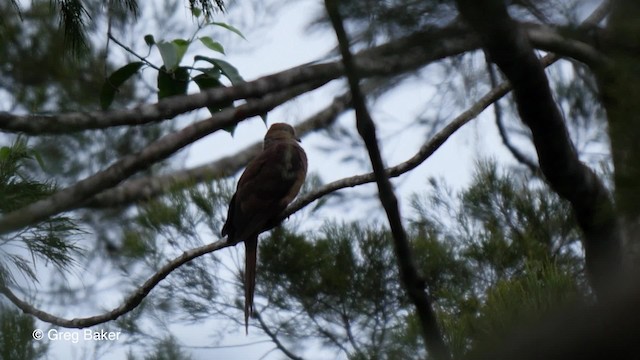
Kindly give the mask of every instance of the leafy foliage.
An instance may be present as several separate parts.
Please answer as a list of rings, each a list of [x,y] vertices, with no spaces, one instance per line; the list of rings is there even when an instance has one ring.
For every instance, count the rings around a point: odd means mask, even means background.
[[[150,34],[144,35],[144,41],[148,46],[157,48],[164,65],[157,66],[148,61],[145,57],[141,57],[143,62],[137,61],[126,64],[111,74],[106,80],[102,86],[100,102],[103,109],[108,109],[113,101],[120,87],[127,80],[139,72],[146,65],[157,70],[157,80],[158,100],[171,96],[188,94],[189,84],[193,81],[202,92],[208,89],[227,86],[220,80],[223,76],[233,85],[241,84],[244,80],[235,67],[230,63],[220,59],[202,55],[194,55],[194,66],[185,66],[181,64],[189,48],[196,40],[205,45],[208,49],[218,53],[225,54],[223,46],[209,36],[198,37],[197,34],[204,28],[210,26],[221,27],[244,38],[243,34],[236,28],[226,23],[211,21],[207,15],[196,9],[192,9],[194,15],[198,20],[198,27],[189,39],[157,40]],[[224,102],[224,103],[209,105],[208,110],[213,114],[227,108],[233,107],[233,102]],[[208,62],[209,67],[195,67],[196,62]],[[233,132],[234,127],[226,130]]]
[[[44,342],[38,342],[33,340],[32,333],[35,328],[35,322],[32,316],[23,314],[16,310],[8,308],[4,305],[0,305],[0,359],[11,359],[32,360],[44,358],[48,350],[48,345]]]
[[[416,215],[409,229],[417,265],[433,298],[448,341],[458,357],[499,337],[524,322],[539,319],[560,305],[586,296],[577,242],[576,225],[565,204],[554,195],[513,174],[500,174],[493,162],[479,163],[474,182],[455,197],[442,185],[432,180],[433,192],[430,196],[415,199]],[[340,349],[351,359],[377,358],[382,359],[412,358],[424,352],[419,324],[407,299],[397,280],[398,273],[390,235],[387,229],[376,226],[328,223],[317,234],[294,234],[282,228],[275,230],[268,239],[261,241],[258,290],[268,304],[263,310],[282,336],[295,343],[319,336],[326,345]]]
[[[58,216],[19,232],[1,237],[0,257],[5,258],[0,263],[0,282],[14,281],[14,273],[11,268],[10,263],[16,270],[37,282],[37,277],[33,269],[35,265],[35,258],[44,260],[46,264],[50,263],[57,269],[61,271],[68,270],[69,265],[77,261],[81,249],[75,243],[73,236],[82,233],[69,217]],[[56,191],[54,184],[38,182],[32,179],[22,171],[24,163],[35,160],[38,156],[27,145],[25,141],[19,138],[12,146],[0,148],[0,196],[3,200],[0,204],[0,214],[12,211],[49,195]],[[10,250],[12,244],[18,250],[14,252]],[[28,261],[27,253],[33,261]]]
[[[88,46],[87,33],[87,22],[91,17],[87,8],[82,0],[57,0],[51,2],[58,13],[60,18],[60,25],[64,32],[64,37],[69,49],[74,53],[78,55],[87,50]],[[224,11],[224,4],[223,0],[189,0],[189,4],[191,11],[195,14],[203,13],[206,19],[211,18],[212,13],[216,11]],[[134,17],[138,17],[139,8],[137,0],[115,0],[109,2],[108,6],[116,10],[124,11]],[[11,6],[15,9],[22,20],[22,11],[19,3],[15,0],[11,0]]]

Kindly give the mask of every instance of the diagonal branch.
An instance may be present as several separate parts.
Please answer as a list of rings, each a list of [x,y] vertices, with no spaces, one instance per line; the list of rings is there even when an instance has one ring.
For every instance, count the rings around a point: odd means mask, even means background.
[[[343,25],[338,6],[338,0],[325,0],[325,6],[336,34],[352,97],[353,106],[355,110],[357,129],[367,148],[377,183],[379,197],[388,219],[394,241],[394,245],[402,282],[415,306],[421,323],[423,336],[428,352],[433,354],[436,359],[450,359],[450,352],[445,343],[432,307],[431,301],[426,292],[424,280],[420,277],[414,264],[410,245],[402,223],[397,200],[390,181],[386,173],[376,137],[375,125],[369,113],[359,84],[359,80],[349,46],[349,41]]]
[[[132,109],[125,109],[106,112],[101,111],[70,113],[54,115],[15,115],[5,112],[0,112],[0,128],[4,131],[20,132],[33,135],[46,134],[56,134],[93,129],[102,129],[107,127],[140,125],[172,118],[178,115],[213,104],[241,99],[248,99],[255,98],[310,82],[323,81],[327,82],[340,75],[341,69],[337,63],[328,63],[294,68],[231,87],[220,87],[193,94],[169,97],[154,104],[145,104]]]
[[[257,142],[234,154],[204,165],[189,169],[177,171],[166,175],[154,176],[131,180],[120,185],[102,192],[90,199],[84,206],[96,208],[120,206],[143,200],[147,200],[172,190],[228,176],[240,170],[255,156],[262,150],[262,144]],[[351,98],[349,93],[335,97],[332,103],[321,111],[311,116],[296,126],[296,133],[302,137],[308,133],[328,126],[334,122],[337,116],[349,108]]]
[[[236,123],[249,117],[264,113],[292,98],[303,93],[321,86],[325,82],[315,82],[301,85],[286,91],[268,95],[260,99],[256,99],[234,109],[229,109],[215,114],[210,118],[190,125],[177,132],[169,134],[151,143],[136,154],[128,155],[107,168],[60,191],[46,198],[9,213],[0,218],[0,234],[10,232],[46,219],[61,212],[78,208],[84,202],[99,192],[116,185],[130,176],[169,156],[189,144],[213,132]]]
[[[259,312],[254,312],[253,317],[257,319],[259,323],[261,328],[273,342],[280,351],[291,360],[303,360],[303,358],[298,356],[293,353],[281,342],[276,333],[272,332],[268,326],[264,321],[261,316]]]
[[[178,115],[214,104],[227,102],[240,99],[258,98],[274,92],[281,91],[301,84],[318,81],[329,81],[343,75],[343,65],[338,61],[323,64],[303,65],[234,86],[215,88],[193,94],[169,97],[154,104],[145,104],[132,109],[115,110],[107,112],[99,111],[70,113],[54,115],[15,115],[5,112],[0,112],[0,129],[4,131],[19,132],[33,135],[66,133],[77,131],[127,125],[140,125],[172,118]],[[464,30],[454,24],[443,28],[426,30],[393,42],[362,51],[355,56],[357,65],[363,76],[387,76],[409,71],[426,65],[431,62],[477,48],[480,42]]]
[[[504,146],[509,150],[514,158],[519,162],[529,168],[532,174],[539,174],[539,169],[536,162],[523,153],[513,144],[511,142],[504,123],[502,108],[499,101],[493,103],[495,121]],[[487,57],[486,65],[490,80],[491,87],[496,87],[498,79],[496,74],[492,65]]]
[[[97,195],[87,202],[84,206],[89,207],[108,207],[124,205],[137,201],[144,200],[160,195],[172,189],[180,188],[180,184],[192,185],[222,177],[240,170],[256,154],[260,151],[261,144],[255,143],[234,154],[211,163],[191,169],[183,170],[169,174],[132,180],[112,189],[107,190]],[[445,127],[422,146],[418,152],[411,158],[404,162],[387,169],[388,177],[396,177],[413,169],[422,163],[442,145],[455,131],[478,115],[489,106],[508,93],[512,89],[507,81],[497,85],[483,96],[474,104],[455,118]],[[350,107],[351,101],[350,93],[346,93],[335,98],[329,106],[305,120],[296,126],[296,133],[302,135],[327,126],[334,122],[336,117]],[[369,173],[338,180],[323,186],[313,192],[299,198],[289,209],[287,216],[323,196],[346,187],[352,187],[375,181],[374,173]],[[549,54],[541,60],[545,67],[557,62],[559,57]]]
[[[107,112],[99,111],[70,113],[51,115],[16,115],[6,112],[0,112],[0,129],[4,131],[25,133],[33,135],[48,134],[57,134],[127,125],[132,126],[161,121],[214,104],[259,97],[308,82],[319,81],[328,81],[343,75],[343,67],[339,61],[322,64],[300,66],[234,86],[211,89],[193,94],[170,97],[153,104],[146,104],[130,109],[115,110]],[[442,58],[476,49],[481,45],[478,39],[467,27],[455,22],[442,28],[431,28],[358,53],[353,58],[361,76],[391,75],[412,70]],[[606,59],[588,44],[561,36],[557,30],[536,24],[525,24],[527,35],[534,45],[541,49],[555,52],[593,66],[599,66],[606,63]]]
[[[462,15],[479,34],[488,53],[514,87],[514,95],[522,121],[531,129],[534,144],[537,152],[541,170],[550,186],[558,194],[570,202],[584,235],[584,244],[587,269],[592,286],[598,295],[605,296],[610,283],[611,275],[619,271],[621,252],[621,238],[613,204],[609,193],[599,177],[588,167],[581,162],[570,138],[562,116],[553,98],[545,72],[534,52],[522,28],[510,18],[503,0],[457,0],[458,7]]]

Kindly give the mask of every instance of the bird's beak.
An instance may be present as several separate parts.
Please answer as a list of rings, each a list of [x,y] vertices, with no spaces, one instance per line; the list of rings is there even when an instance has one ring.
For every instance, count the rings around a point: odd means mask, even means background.
[[[300,143],[301,143],[301,139],[299,138],[295,138],[296,141]]]

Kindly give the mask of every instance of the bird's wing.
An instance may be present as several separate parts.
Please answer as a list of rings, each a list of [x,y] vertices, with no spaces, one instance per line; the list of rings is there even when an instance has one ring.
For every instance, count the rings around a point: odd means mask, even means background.
[[[306,157],[302,159],[300,153],[303,157],[305,153],[290,144],[279,144],[266,150],[249,164],[239,181],[235,197],[233,220],[235,230],[236,241],[243,241],[247,238],[263,231],[266,225],[282,212],[300,189],[306,173]]]

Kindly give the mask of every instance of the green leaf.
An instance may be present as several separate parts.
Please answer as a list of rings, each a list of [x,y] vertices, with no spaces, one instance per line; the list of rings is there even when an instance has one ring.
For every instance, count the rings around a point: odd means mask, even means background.
[[[177,62],[176,66],[179,65],[187,50],[190,45],[190,42],[186,40],[182,39],[176,39],[171,42],[176,47]]]
[[[158,99],[162,99],[170,96],[186,94],[189,80],[189,75],[188,68],[184,67],[179,67],[172,72],[167,71],[164,65],[158,75],[157,84],[159,92],[158,95]]]
[[[218,77],[212,77],[205,73],[194,77],[194,80],[202,92],[203,90],[219,87],[225,87],[218,79]],[[233,107],[233,100],[229,101],[217,103],[207,106],[208,109],[212,115],[223,110],[224,109]],[[232,134],[234,131],[237,125],[236,124],[222,129]],[[213,71],[215,69],[209,69]]]
[[[147,45],[150,46],[154,45],[155,44],[155,40],[153,36],[154,35],[148,34],[144,36],[144,40]]]
[[[102,109],[105,110],[110,106],[114,99],[116,93],[121,85],[138,71],[145,63],[139,61],[130,63],[118,69],[107,78],[101,89],[100,101]]]
[[[40,152],[36,151],[32,151],[33,157],[36,161],[40,167],[42,169],[46,169],[44,160],[41,155]]]
[[[238,71],[234,66],[227,62],[223,60],[201,56],[198,55],[194,57],[194,61],[202,60],[210,63],[222,72],[222,74],[230,80],[233,85],[237,85],[245,82],[243,78],[240,75]]]
[[[213,88],[224,87],[224,86],[217,78],[213,78],[205,74],[200,74],[193,79],[200,89],[202,91]],[[207,106],[212,115],[226,108],[233,107],[233,101],[227,101],[223,102],[214,104]]]
[[[223,22],[209,22],[208,25],[213,25],[222,27],[233,32],[241,37],[246,40],[245,36],[236,28],[231,25],[228,24]]]
[[[11,154],[11,150],[9,147],[5,146],[4,145],[1,149],[0,147],[0,161],[3,161],[8,160]]]
[[[193,7],[192,6],[191,11],[193,16],[197,18],[201,16],[202,12],[199,8]]]
[[[178,67],[184,55],[188,49],[190,42],[186,40],[182,39],[176,39],[170,42],[162,41],[157,43],[158,48],[162,57],[164,65],[168,71],[172,71]]]
[[[211,37],[205,36],[204,37],[200,37],[199,40],[208,48],[214,51],[221,52],[219,53],[225,54],[223,46],[218,42],[214,41]]]
[[[203,68],[199,67],[197,68],[193,68],[205,74],[209,77],[212,78],[219,79],[221,75],[221,71],[218,69],[214,67],[210,68]]]

